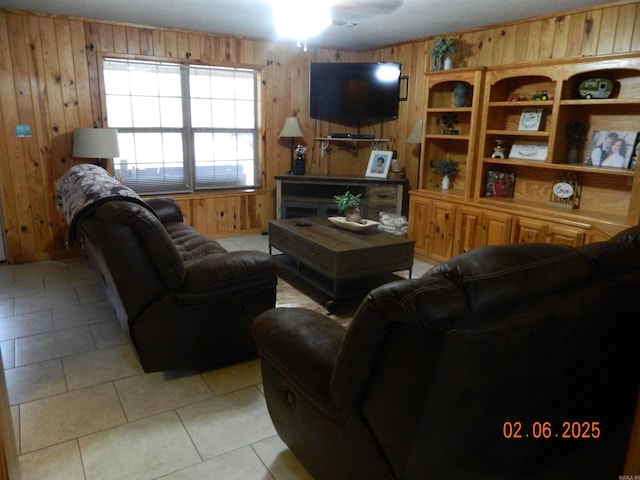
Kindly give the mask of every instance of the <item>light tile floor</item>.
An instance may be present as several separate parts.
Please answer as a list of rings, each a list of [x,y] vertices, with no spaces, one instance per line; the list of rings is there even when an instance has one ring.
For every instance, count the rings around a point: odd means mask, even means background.
[[[309,475],[276,434],[265,405],[258,360],[220,369],[198,373],[187,371],[144,374],[127,340],[121,331],[93,271],[83,257],[73,259],[0,267],[0,342],[23,480],[134,480],[138,479],[193,480],[203,479],[246,480],[311,480]],[[263,234],[219,240],[228,250],[249,249],[268,251],[268,238]],[[415,261],[413,276],[419,276],[431,266]]]

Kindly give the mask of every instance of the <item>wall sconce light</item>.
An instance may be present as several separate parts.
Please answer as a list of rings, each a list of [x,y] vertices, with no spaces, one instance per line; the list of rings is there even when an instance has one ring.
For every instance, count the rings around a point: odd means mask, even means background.
[[[279,135],[279,138],[291,138],[291,169],[290,173],[293,173],[294,169],[294,138],[303,138],[305,135],[300,124],[299,120],[297,116],[293,116],[286,118],[284,125]]]
[[[74,131],[74,139],[73,156],[79,158],[95,158],[95,164],[104,168],[105,164],[105,159],[118,157],[120,154],[118,140],[117,129],[105,128],[76,128]]]

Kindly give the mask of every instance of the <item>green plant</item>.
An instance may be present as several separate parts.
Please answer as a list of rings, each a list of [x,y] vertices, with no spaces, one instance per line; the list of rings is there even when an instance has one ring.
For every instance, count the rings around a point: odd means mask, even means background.
[[[340,195],[335,195],[336,204],[339,212],[342,212],[359,207],[362,194],[353,195],[348,189],[344,194]]]
[[[451,38],[447,38],[440,36],[434,40],[431,51],[433,57],[442,59],[456,52],[455,43],[457,42]]]
[[[434,171],[439,174],[443,176],[447,176],[451,177],[457,175],[458,171],[458,163],[450,159],[439,159],[432,162],[431,165]]]

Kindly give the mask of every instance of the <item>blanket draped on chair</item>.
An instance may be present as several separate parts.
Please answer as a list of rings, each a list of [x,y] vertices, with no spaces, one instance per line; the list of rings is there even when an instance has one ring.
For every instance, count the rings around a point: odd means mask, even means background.
[[[74,166],[61,176],[57,183],[57,204],[62,207],[66,221],[69,226],[67,238],[67,246],[71,247],[77,238],[77,223],[84,215],[88,215],[104,201],[116,199],[129,201],[139,204],[155,214],[145,201],[140,198],[138,194],[128,187],[122,184],[102,167],[91,164],[79,164]]]

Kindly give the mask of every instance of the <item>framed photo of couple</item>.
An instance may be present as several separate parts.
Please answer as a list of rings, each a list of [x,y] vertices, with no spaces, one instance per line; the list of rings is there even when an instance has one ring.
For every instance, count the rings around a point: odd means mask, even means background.
[[[639,132],[625,131],[612,131],[598,130],[593,132],[591,139],[587,147],[584,162],[585,165],[589,165],[625,169],[629,168],[630,161],[633,155],[638,139]]]

